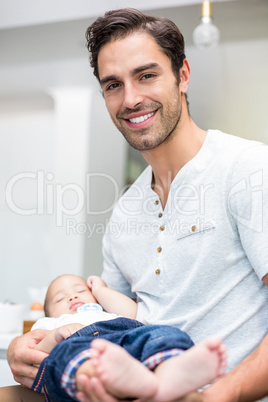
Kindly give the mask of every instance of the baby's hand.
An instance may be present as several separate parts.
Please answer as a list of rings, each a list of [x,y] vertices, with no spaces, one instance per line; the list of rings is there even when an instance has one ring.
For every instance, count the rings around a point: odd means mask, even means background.
[[[89,276],[87,280],[87,283],[92,292],[95,297],[96,295],[96,293],[100,288],[107,287],[106,283],[99,277],[97,276]]]
[[[72,324],[68,324],[63,326],[56,329],[55,330],[55,339],[57,343],[59,343],[73,334],[85,326],[83,325],[78,323],[74,323]]]

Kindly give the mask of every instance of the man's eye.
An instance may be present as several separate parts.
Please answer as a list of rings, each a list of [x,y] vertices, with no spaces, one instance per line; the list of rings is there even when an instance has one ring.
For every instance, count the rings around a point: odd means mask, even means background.
[[[119,87],[121,85],[118,83],[113,83],[109,85],[106,89],[106,91],[114,90],[115,89]]]
[[[155,77],[155,75],[151,73],[146,73],[148,74],[144,74],[141,78],[143,80],[145,80]]]

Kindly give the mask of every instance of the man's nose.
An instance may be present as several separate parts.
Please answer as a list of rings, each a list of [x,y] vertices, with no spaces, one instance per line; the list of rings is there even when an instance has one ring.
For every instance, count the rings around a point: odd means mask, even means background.
[[[133,109],[142,103],[144,98],[142,94],[140,89],[137,87],[139,86],[132,83],[126,83],[124,87],[124,101],[123,106],[130,109]]]

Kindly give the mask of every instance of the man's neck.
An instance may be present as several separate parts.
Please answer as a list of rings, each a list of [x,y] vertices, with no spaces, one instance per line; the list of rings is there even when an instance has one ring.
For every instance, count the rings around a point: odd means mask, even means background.
[[[142,155],[151,166],[153,171],[152,186],[153,190],[159,195],[163,209],[165,208],[171,184],[174,179],[183,166],[189,162],[200,150],[204,142],[206,136],[206,132],[197,127],[190,117],[187,121],[171,140],[162,144],[153,150],[142,152]]]

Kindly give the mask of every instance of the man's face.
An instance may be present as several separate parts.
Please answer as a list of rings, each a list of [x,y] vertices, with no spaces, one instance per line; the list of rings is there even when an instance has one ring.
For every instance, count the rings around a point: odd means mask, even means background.
[[[46,296],[49,314],[52,317],[58,317],[62,314],[71,314],[76,313],[77,308],[81,306],[86,303],[96,303],[96,299],[92,294],[85,280],[77,276],[73,275],[63,275],[53,281],[49,288]]]
[[[172,138],[176,133],[176,129],[180,120],[182,109],[180,89],[176,78],[173,72],[170,59],[162,52],[160,47],[150,35],[138,32],[124,38],[108,43],[101,48],[98,58],[99,77],[107,108],[114,123],[132,147],[141,151],[145,151],[153,149]]]

